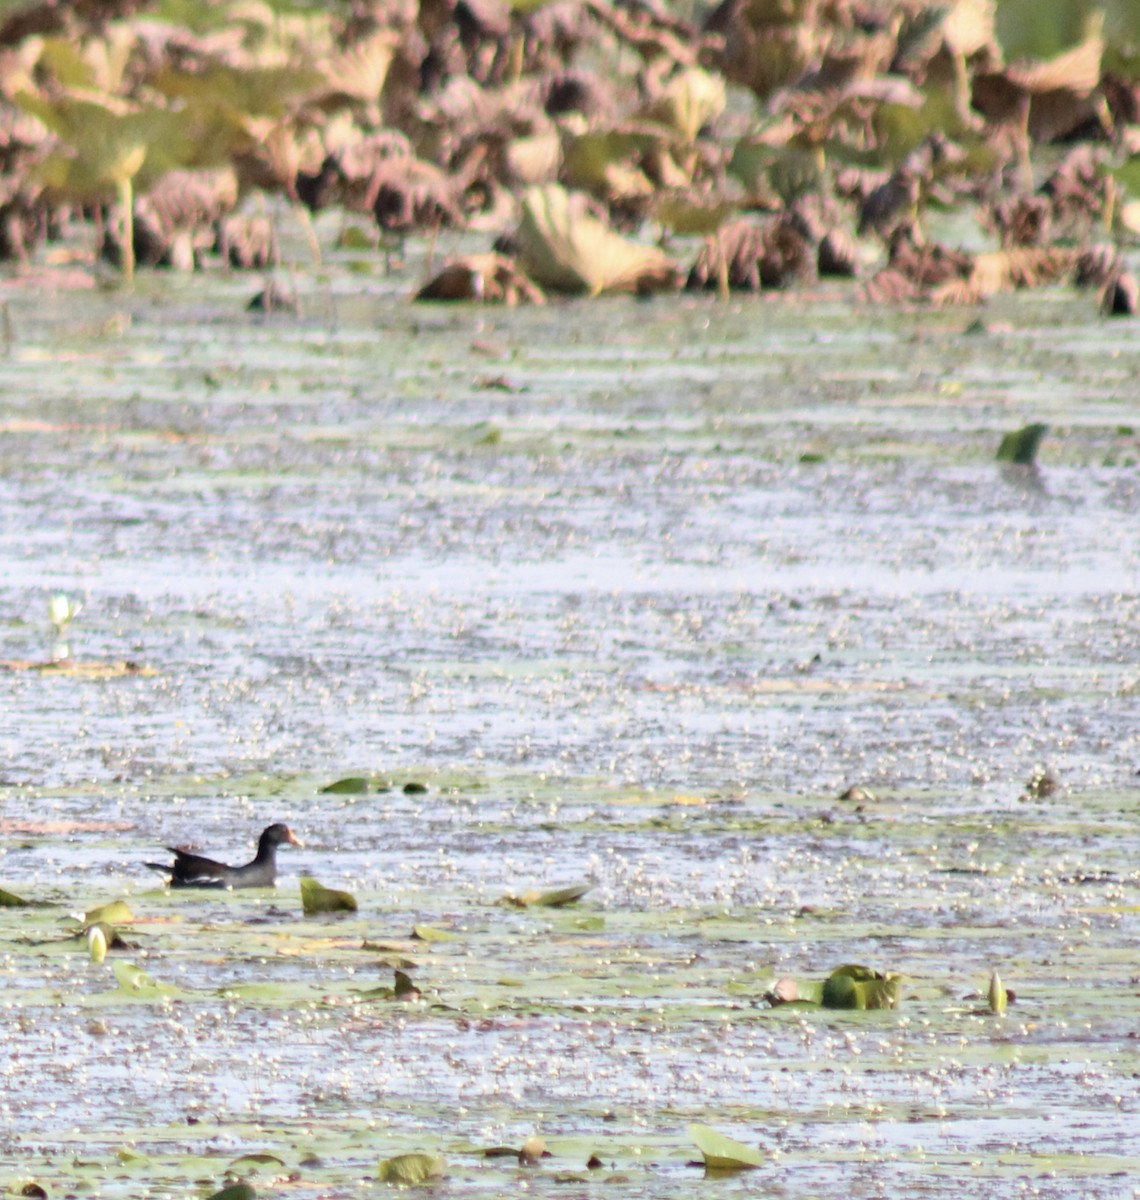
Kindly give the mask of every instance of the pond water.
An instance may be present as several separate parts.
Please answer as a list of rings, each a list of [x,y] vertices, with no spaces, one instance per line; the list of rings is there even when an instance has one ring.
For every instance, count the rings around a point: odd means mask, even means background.
[[[980,313],[862,309],[842,287],[797,298],[616,300],[506,311],[409,305],[410,275],[382,278],[344,257],[301,277],[302,316],[249,315],[249,277],[141,278],[131,292],[7,284],[10,345],[0,365],[1,886],[50,907],[0,910],[5,1005],[0,1163],[10,1189],[34,1178],[53,1195],[207,1194],[240,1177],[267,1193],[338,1197],[374,1188],[379,1161],[412,1150],[445,1156],[448,1194],[685,1195],[1137,1195],[1140,854],[1140,343],[1135,322],[1101,322],[1090,298],[1057,291],[999,300]],[[188,842],[238,862],[270,821],[287,820],[307,845],[283,851],[277,892],[167,893],[141,863]],[[899,1010],[850,1014],[764,1004],[777,977],[817,980],[847,961],[905,974]],[[766,1152],[759,1171],[706,1182],[686,1126],[698,1121]],[[131,947],[94,964],[67,917],[122,897],[132,909]],[[357,896],[357,914],[305,918],[296,881],[302,872]],[[1000,436],[1034,420],[1050,424],[1036,469],[998,467]],[[54,652],[46,600],[61,591],[84,606],[67,634],[74,670],[39,670]],[[504,906],[505,895],[581,882],[593,889],[572,908]],[[552,1155],[533,1168],[481,1153],[537,1134]],[[138,964],[168,992],[118,986],[111,962]],[[421,1002],[385,998],[398,964],[411,963]],[[1004,1018],[985,1011],[991,970],[1017,994]],[[320,792],[343,776],[367,776],[368,792]],[[1047,795],[1028,786],[1042,769],[1059,784]]]

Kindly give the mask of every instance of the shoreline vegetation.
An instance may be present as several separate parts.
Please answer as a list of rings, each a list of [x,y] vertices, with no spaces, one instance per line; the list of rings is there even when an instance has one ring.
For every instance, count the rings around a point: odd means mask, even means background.
[[[825,276],[856,277],[859,299],[874,303],[974,304],[999,291],[1061,283],[1097,289],[1104,313],[1135,313],[1139,292],[1124,255],[1140,234],[1140,10],[1129,0],[889,0],[729,0],[688,11],[648,0],[379,0],[315,5],[279,0],[38,2],[0,5],[0,258],[19,268],[76,220],[92,224],[94,252],[130,278],[137,266],[194,270],[212,253],[234,268],[270,269],[280,262],[273,206],[248,202],[259,193],[284,200],[304,226],[313,263],[321,258],[310,215],[335,207],[346,214],[341,237],[361,237],[389,256],[407,238],[458,229],[486,238],[487,250],[448,261],[419,289],[419,299],[541,304],[547,295],[796,289]],[[975,223],[981,250],[941,244],[931,236],[929,217],[949,210]]]

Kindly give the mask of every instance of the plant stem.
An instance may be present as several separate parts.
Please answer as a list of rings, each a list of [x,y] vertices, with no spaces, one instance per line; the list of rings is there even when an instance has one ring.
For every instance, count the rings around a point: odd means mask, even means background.
[[[133,184],[130,176],[118,181],[117,186],[119,202],[122,212],[122,236],[121,259],[123,279],[127,282],[133,281],[135,262],[133,242]]]

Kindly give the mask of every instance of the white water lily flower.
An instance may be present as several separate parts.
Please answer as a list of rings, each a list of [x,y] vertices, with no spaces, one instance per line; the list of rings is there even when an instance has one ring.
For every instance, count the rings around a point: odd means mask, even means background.
[[[49,618],[57,633],[61,635],[75,618],[82,611],[83,605],[72,601],[67,595],[60,593],[51,596],[49,600]]]

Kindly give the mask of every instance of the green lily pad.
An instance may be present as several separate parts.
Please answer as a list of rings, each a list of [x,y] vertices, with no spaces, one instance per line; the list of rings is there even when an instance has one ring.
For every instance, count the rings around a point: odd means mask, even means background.
[[[574,903],[591,890],[593,885],[579,884],[539,893],[536,889],[519,895],[506,896],[504,902],[519,908],[534,907],[560,907]]]
[[[445,1162],[442,1156],[422,1153],[407,1153],[379,1162],[377,1179],[382,1182],[410,1185],[422,1184],[430,1180],[442,1177],[445,1167]]]
[[[737,1171],[754,1169],[763,1165],[763,1156],[760,1150],[726,1136],[706,1125],[695,1123],[688,1126],[688,1133],[701,1152],[706,1169],[712,1171]]]
[[[419,988],[408,974],[398,969],[394,973],[394,987],[393,994],[396,999],[406,999],[420,996]]]
[[[369,781],[366,777],[358,776],[348,776],[317,789],[319,794],[362,794],[369,792]]]
[[[1048,425],[1040,423],[1033,423],[1016,431],[1012,431],[1004,435],[996,455],[997,461],[1029,466],[1034,462],[1040,444],[1048,430]]]
[[[311,877],[301,876],[300,884],[304,915],[313,915],[337,912],[356,912],[358,907],[354,895],[345,891],[327,888]]]
[[[126,993],[146,998],[162,998],[166,996],[179,994],[179,989],[156,980],[135,964],[121,960],[113,963],[112,968],[119,990]]]
[[[897,1008],[901,997],[901,976],[894,973],[881,974],[870,968],[854,964],[847,964],[834,970],[823,984],[820,1002],[824,1008],[847,1010],[868,1010]]]
[[[232,1171],[243,1165],[271,1165],[284,1168],[286,1164],[282,1159],[275,1155],[264,1152],[250,1152],[232,1160],[226,1171]]]
[[[85,915],[83,923],[86,928],[96,924],[103,924],[113,926],[132,923],[135,919],[134,915],[124,900],[117,900],[88,911]]]
[[[456,940],[457,935],[448,931],[425,925],[418,925],[413,928],[411,938],[429,943],[434,942],[443,942]]]
[[[239,1182],[222,1189],[208,1197],[207,1200],[255,1200],[256,1191],[250,1184]]]

